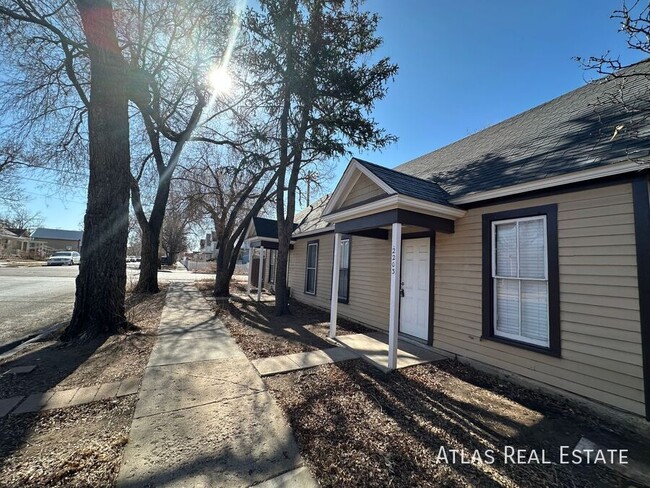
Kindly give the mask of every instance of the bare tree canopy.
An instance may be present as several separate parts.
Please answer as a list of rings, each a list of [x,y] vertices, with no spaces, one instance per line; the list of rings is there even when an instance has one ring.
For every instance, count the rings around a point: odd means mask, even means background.
[[[244,152],[240,149],[230,148],[207,148],[202,151],[193,168],[185,168],[178,177],[188,184],[189,191],[213,228],[217,247],[215,288],[213,294],[218,297],[229,297],[229,287],[246,231],[253,217],[259,213],[274,195],[273,191],[277,176],[277,165],[273,165],[262,153],[261,147],[255,152]]]
[[[112,2],[103,0],[84,0],[52,2],[34,0],[8,1],[0,3],[1,28],[7,39],[1,48],[5,61],[13,66],[12,76],[5,80],[4,108],[12,108],[14,137],[21,141],[30,136],[34,147],[50,148],[54,159],[66,153],[77,158],[86,151],[89,171],[88,201],[84,223],[84,240],[72,319],[63,336],[64,340],[89,338],[99,334],[114,333],[126,326],[124,303],[126,278],[126,270],[121,264],[125,261],[128,218],[129,176],[130,159],[127,81],[127,66],[120,47],[114,22]]]
[[[22,204],[18,204],[5,214],[0,214],[0,223],[7,227],[19,230],[25,230],[32,231],[41,226],[43,222],[43,218],[40,212],[31,212]]]

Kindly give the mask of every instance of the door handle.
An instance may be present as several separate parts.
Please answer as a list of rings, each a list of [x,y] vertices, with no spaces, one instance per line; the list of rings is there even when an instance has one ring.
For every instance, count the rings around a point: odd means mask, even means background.
[[[402,288],[400,288],[400,296],[403,297],[405,296],[404,291],[404,289]]]

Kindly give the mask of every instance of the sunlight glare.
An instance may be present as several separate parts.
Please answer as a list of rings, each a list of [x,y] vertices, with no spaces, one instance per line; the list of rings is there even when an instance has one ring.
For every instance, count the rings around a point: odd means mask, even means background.
[[[229,92],[232,86],[232,80],[229,74],[225,68],[219,67],[213,67],[208,74],[208,82],[211,89],[216,93],[224,94]]]

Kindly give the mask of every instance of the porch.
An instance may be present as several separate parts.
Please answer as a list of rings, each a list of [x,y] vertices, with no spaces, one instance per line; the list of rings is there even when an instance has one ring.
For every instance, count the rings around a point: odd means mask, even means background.
[[[367,162],[353,159],[346,170],[321,217],[334,228],[334,245],[330,301],[330,323],[329,338],[363,351],[370,361],[386,371],[395,370],[403,365],[420,364],[430,357],[434,360],[439,357],[428,346],[433,345],[434,325],[435,239],[438,233],[450,234],[454,232],[456,219],[463,217],[466,212],[447,202],[447,193],[434,182],[399,173]],[[387,240],[391,243],[385,263],[377,262],[376,266],[389,266],[389,290],[387,299],[389,306],[387,335],[382,334],[356,338],[337,339],[337,326],[340,297],[341,264],[347,273],[348,248],[341,243],[350,236]],[[372,296],[373,303],[381,304],[386,296]],[[345,282],[342,289],[347,290]]]
[[[275,220],[258,217],[254,217],[251,221],[243,240],[249,249],[247,296],[253,296],[252,291],[254,288],[255,292],[256,301],[260,302],[264,300],[263,290],[266,282],[273,285],[275,277],[275,264],[277,257],[278,242],[277,223]]]
[[[387,367],[389,354],[389,342],[387,334],[380,332],[372,332],[365,334],[351,334],[337,337],[334,339],[330,339],[331,342],[355,352],[359,356],[385,373],[391,370]],[[403,339],[399,343],[395,356],[396,360],[394,369],[400,369],[417,365],[440,361],[447,358],[429,349]]]

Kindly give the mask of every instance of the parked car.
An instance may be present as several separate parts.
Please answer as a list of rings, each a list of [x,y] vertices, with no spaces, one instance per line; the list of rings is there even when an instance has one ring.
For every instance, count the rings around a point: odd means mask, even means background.
[[[48,258],[47,263],[48,266],[53,265],[72,265],[80,263],[80,253],[73,251],[58,251]]]

